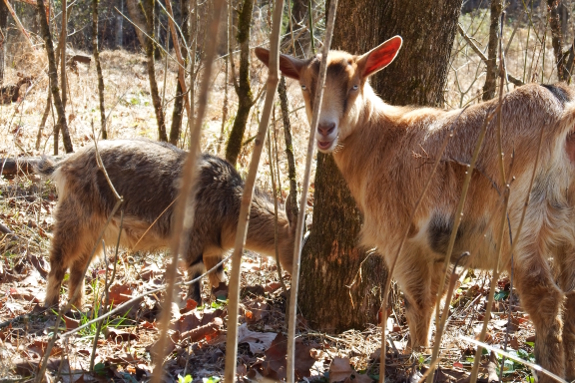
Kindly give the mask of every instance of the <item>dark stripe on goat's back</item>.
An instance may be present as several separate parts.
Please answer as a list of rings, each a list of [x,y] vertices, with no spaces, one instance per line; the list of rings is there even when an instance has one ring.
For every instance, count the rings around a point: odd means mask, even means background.
[[[543,87],[550,91],[559,102],[564,106],[567,102],[571,101],[571,99],[565,88],[559,85],[546,84],[542,84]]]

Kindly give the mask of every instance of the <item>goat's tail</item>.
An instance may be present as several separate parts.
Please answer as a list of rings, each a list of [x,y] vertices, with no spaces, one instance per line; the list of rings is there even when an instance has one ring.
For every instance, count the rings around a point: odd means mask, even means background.
[[[45,156],[35,162],[33,166],[35,173],[44,176],[51,176],[54,172],[60,165],[60,163],[56,161],[52,158]]]

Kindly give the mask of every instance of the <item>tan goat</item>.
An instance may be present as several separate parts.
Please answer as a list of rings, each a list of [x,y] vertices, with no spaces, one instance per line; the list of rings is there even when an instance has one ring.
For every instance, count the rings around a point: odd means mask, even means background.
[[[403,42],[397,35],[364,55],[356,56],[340,51],[329,52],[327,79],[316,139],[319,150],[332,154],[364,216],[363,244],[377,247],[389,266],[395,256],[406,228],[410,227],[407,242],[398,259],[394,275],[405,295],[406,313],[413,347],[428,346],[430,325],[445,260],[447,246],[467,167],[484,121],[497,107],[496,100],[469,107],[466,111],[390,106],[379,98],[368,83],[368,78],[394,61]],[[537,332],[536,360],[543,367],[568,380],[575,380],[575,209],[575,102],[575,92],[565,85],[545,86],[532,84],[521,87],[504,96],[502,110],[502,142],[508,179],[516,178],[511,182],[508,215],[512,234],[516,233],[534,168],[540,134],[543,129],[541,153],[523,229],[514,252],[514,277],[523,307],[530,315]],[[494,118],[487,127],[487,132],[472,179],[455,245],[454,258],[473,249],[471,267],[491,269],[497,260],[498,246],[502,247],[502,264],[508,271],[511,264],[509,233],[506,225],[505,243],[496,243],[503,206],[498,159],[496,124]],[[302,60],[283,55],[280,61],[282,74],[300,81],[309,118],[312,110],[320,57]],[[443,142],[453,123],[454,132],[423,201],[412,221],[408,220],[430,174]],[[259,47],[255,54],[267,65],[269,52]],[[548,262],[551,257],[559,270],[555,276]],[[544,374],[540,381],[550,381]]]
[[[101,158],[112,183],[123,199],[124,218],[120,245],[134,251],[150,251],[169,247],[174,215],[172,203],[178,195],[181,171],[187,153],[171,145],[143,140],[129,141],[101,141],[98,146]],[[60,287],[66,272],[70,269],[69,290],[70,297],[79,283],[83,292],[84,275],[83,271],[116,200],[102,171],[97,165],[95,147],[89,147],[57,163],[45,158],[36,165],[36,171],[55,180],[59,195],[54,234],[51,246],[49,275],[45,305],[50,306],[58,303]],[[195,278],[214,266],[223,258],[223,253],[234,246],[236,229],[244,183],[235,169],[225,160],[204,153],[199,160],[199,173],[195,189],[196,197],[193,226],[189,232],[188,249],[184,256],[191,278]],[[252,204],[246,248],[270,255],[275,255],[275,228],[274,207],[266,195],[256,189]],[[282,211],[278,218],[278,243],[280,260],[282,267],[291,272],[292,268],[294,227]],[[117,212],[103,236],[106,246],[112,246],[117,242],[121,213]],[[217,286],[223,279],[223,267],[208,276],[213,286]],[[201,298],[199,283],[190,286],[190,296],[199,302]],[[82,306],[82,295],[74,304],[78,307]]]

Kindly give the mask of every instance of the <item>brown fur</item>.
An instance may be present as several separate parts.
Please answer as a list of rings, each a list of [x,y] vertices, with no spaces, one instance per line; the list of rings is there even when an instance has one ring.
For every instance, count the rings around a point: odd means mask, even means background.
[[[98,146],[103,163],[114,186],[123,199],[124,220],[121,236],[121,245],[133,251],[151,251],[169,247],[174,215],[172,203],[178,194],[181,172],[186,153],[168,144],[139,140],[135,141],[101,141]],[[58,163],[45,159],[36,165],[38,173],[51,176],[57,184],[59,199],[50,256],[51,270],[49,274],[45,304],[49,306],[58,303],[60,287],[66,271],[70,270],[69,295],[73,294],[77,285],[83,285],[84,278],[83,271],[116,201],[103,173],[97,166],[95,148],[90,146]],[[226,160],[204,154],[199,160],[199,174],[195,189],[196,197],[193,226],[189,233],[187,251],[184,256],[192,279],[220,262],[225,251],[233,247],[244,183],[237,172]],[[252,205],[246,248],[270,255],[275,255],[275,236],[274,207],[266,195],[256,189]],[[278,241],[280,261],[285,269],[291,272],[293,252],[293,228],[282,211],[278,218]],[[116,244],[120,223],[120,215],[118,211],[105,231],[104,238],[107,247]],[[212,285],[217,286],[223,279],[223,267],[209,275]],[[199,284],[190,286],[190,295],[199,302],[200,296]],[[74,304],[81,308],[82,296]],[[145,237],[144,232],[151,226]]]
[[[390,266],[406,229],[411,226],[410,235],[398,259],[394,275],[405,295],[407,317],[413,347],[428,346],[431,320],[457,205],[460,198],[463,180],[484,120],[497,107],[497,99],[461,110],[447,111],[430,108],[399,107],[388,105],[373,92],[366,78],[394,60],[402,40],[396,37],[361,57],[333,50],[328,56],[328,73],[317,135],[319,150],[331,152],[364,216],[363,243],[377,248]],[[537,332],[536,359],[541,366],[568,380],[575,379],[575,175],[575,92],[565,85],[543,86],[531,84],[504,95],[502,113],[502,141],[505,171],[510,184],[508,216],[512,234],[516,234],[533,170],[541,131],[543,135],[540,158],[522,232],[514,252],[514,276],[523,307],[530,315]],[[509,228],[506,224],[503,244],[496,243],[503,206],[501,179],[498,164],[497,126],[495,117],[488,126],[466,201],[453,255],[457,257],[466,251],[472,251],[471,267],[491,269],[497,260],[498,248],[502,247],[501,266],[508,271],[511,265]],[[281,71],[300,81],[309,117],[313,109],[312,102],[319,58],[304,61],[282,56]],[[408,219],[430,175],[442,144],[452,125],[454,132],[423,201],[413,220]],[[396,44],[394,56],[370,55],[391,42]],[[267,51],[259,49],[255,52],[262,61],[267,62]],[[558,275],[553,274],[548,259],[557,265]],[[551,381],[541,374],[540,381]],[[379,66],[373,71],[374,62]]]

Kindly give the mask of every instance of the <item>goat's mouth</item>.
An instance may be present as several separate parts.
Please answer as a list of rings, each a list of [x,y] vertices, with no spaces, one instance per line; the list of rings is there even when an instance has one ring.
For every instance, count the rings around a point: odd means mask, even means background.
[[[317,142],[318,149],[323,152],[330,152],[335,145],[334,144],[336,140],[335,139],[329,140],[331,139],[323,140],[318,139]]]

